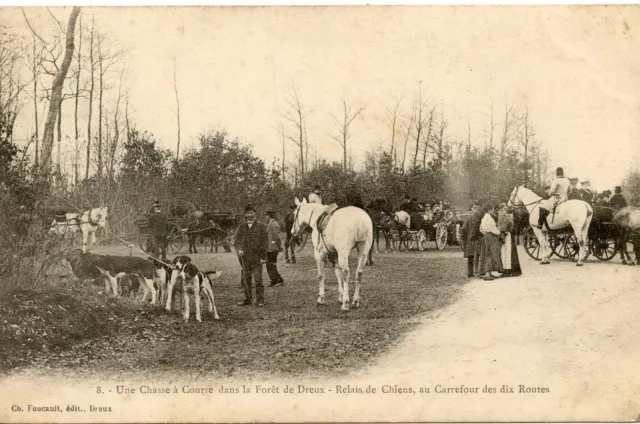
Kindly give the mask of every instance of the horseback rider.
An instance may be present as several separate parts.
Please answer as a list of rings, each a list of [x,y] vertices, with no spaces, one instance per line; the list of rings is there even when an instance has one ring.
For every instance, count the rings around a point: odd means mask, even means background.
[[[321,191],[321,186],[319,185],[315,185],[313,192],[309,193],[308,199],[309,203],[315,203],[322,204]]]
[[[611,198],[609,201],[609,206],[614,209],[619,209],[625,207],[629,206],[628,205],[626,200],[622,194],[622,190],[620,186],[616,186],[615,189],[615,193]]]
[[[571,178],[569,179],[570,183],[570,187],[568,193],[568,199],[571,200],[582,200],[581,193],[580,195],[580,190],[577,188],[578,178]]]
[[[595,198],[595,193],[591,190],[590,183],[589,179],[585,179],[585,180],[581,182],[581,188],[580,192],[581,196],[581,200],[591,204],[594,202]]]
[[[346,206],[352,206],[364,209],[364,205],[362,197],[358,191],[357,192],[357,187],[355,182],[351,182],[348,187],[346,195]]]
[[[567,200],[567,196],[570,185],[569,179],[564,176],[563,168],[559,167],[556,170],[556,178],[551,183],[549,189],[550,198],[545,201],[540,202],[539,209],[539,214],[537,228],[542,229],[545,222],[546,218],[551,212],[555,212],[555,209],[558,205]]]

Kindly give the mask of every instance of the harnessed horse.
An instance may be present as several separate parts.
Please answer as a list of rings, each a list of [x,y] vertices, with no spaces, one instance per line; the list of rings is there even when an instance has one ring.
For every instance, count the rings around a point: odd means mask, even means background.
[[[578,261],[577,266],[583,265],[586,254],[589,227],[593,216],[593,208],[586,202],[579,200],[567,200],[556,207],[555,213],[547,216],[546,222],[550,230],[555,230],[564,228],[571,225],[579,245]],[[549,258],[552,252],[547,238],[548,232],[543,228],[542,230],[537,228],[539,212],[539,206],[543,199],[532,191],[522,185],[516,185],[511,194],[507,206],[511,207],[522,206],[526,208],[529,214],[529,222],[541,248],[542,258],[541,264],[549,264]]]
[[[325,261],[329,255],[338,253],[338,264],[335,268],[335,272],[338,282],[339,301],[342,305],[342,311],[349,311],[349,282],[350,270],[348,260],[351,250],[355,247],[358,252],[358,263],[356,273],[356,282],[352,306],[359,307],[359,292],[366,260],[373,243],[373,226],[370,216],[362,209],[350,206],[338,209],[325,221],[324,228],[318,228],[318,219],[325,210],[326,206],[321,204],[309,203],[304,198],[301,203],[296,197],[295,201],[296,207],[294,214],[294,221],[291,234],[296,237],[307,225],[312,228],[311,236],[314,247],[314,256],[317,266],[319,286],[319,296],[316,304],[321,305],[325,303],[325,280],[324,271]]]
[[[96,238],[95,233],[99,227],[104,228],[108,217],[108,207],[101,207],[88,210],[81,213],[66,213],[64,216],[64,221],[60,221],[54,220],[51,224],[49,232],[63,236],[71,235],[74,239],[77,232],[81,231],[83,236],[82,251],[86,253],[89,240],[91,245],[96,244]]]
[[[629,262],[630,264],[634,263],[627,252],[626,248],[626,244],[628,240],[632,242],[634,249],[635,263],[640,262],[640,208],[631,206],[627,206],[615,211],[613,215],[612,221],[620,227],[624,232],[623,236],[616,243],[616,250],[620,252],[623,263]]]

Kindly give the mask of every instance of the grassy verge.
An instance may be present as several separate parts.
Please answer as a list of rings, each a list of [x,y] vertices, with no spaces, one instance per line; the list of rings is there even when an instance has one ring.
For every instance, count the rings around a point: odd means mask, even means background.
[[[201,255],[193,256],[194,262],[203,269],[223,269],[224,278],[213,286],[221,319],[216,322],[205,308],[202,324],[196,323],[193,314],[190,322],[185,324],[176,309],[173,313],[125,299],[113,299],[98,293],[102,288],[93,286],[79,287],[77,281],[38,290],[18,290],[0,299],[3,312],[0,340],[0,369],[3,373],[11,369],[27,367],[73,370],[91,373],[106,371],[138,372],[169,372],[184,368],[185,358],[189,358],[189,369],[199,375],[248,376],[327,375],[360,366],[392,346],[417,323],[421,314],[437,310],[451,303],[465,279],[462,260],[457,257],[432,257],[423,253],[398,253],[379,256],[375,266],[365,268],[360,308],[344,314],[337,301],[337,286],[333,269],[327,270],[327,306],[316,307],[317,288],[315,263],[308,254],[299,256],[298,264],[279,266],[286,282],[284,287],[266,288],[266,308],[238,307],[234,304],[242,298],[235,254]]]

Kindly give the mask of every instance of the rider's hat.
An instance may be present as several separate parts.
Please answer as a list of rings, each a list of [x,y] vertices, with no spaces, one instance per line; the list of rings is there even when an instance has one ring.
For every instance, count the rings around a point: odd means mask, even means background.
[[[158,200],[156,200],[153,204],[153,208],[161,207],[161,202]]]
[[[578,183],[578,178],[571,178],[568,180],[572,183]]]
[[[582,180],[581,183],[582,184],[590,184],[590,180],[587,178],[586,178]]]
[[[251,212],[255,212],[255,209],[253,205],[246,205],[244,209],[245,214],[246,213]]]

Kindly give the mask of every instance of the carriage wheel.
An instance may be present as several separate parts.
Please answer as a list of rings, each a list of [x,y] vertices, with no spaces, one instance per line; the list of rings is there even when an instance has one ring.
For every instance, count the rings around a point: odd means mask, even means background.
[[[550,236],[549,240],[552,252],[552,253],[563,259],[572,259],[571,253],[567,251],[566,247],[568,239],[571,237],[572,233],[563,231]]]
[[[533,231],[532,227],[527,227],[523,235],[523,242],[524,248],[526,252],[532,259],[537,260],[541,260],[541,251],[539,242]]]
[[[590,247],[593,252],[594,256],[600,260],[604,261],[608,261],[612,259],[616,254],[616,240],[612,237],[608,236],[605,238],[595,238],[590,241]]]
[[[575,235],[576,234],[571,234],[566,237],[563,246],[563,250],[565,250],[565,257],[574,261],[577,261],[578,256],[579,252],[579,244]],[[586,244],[586,252],[584,260],[588,258],[591,252],[590,245],[588,241]]]
[[[435,241],[436,245],[439,250],[443,250],[447,245],[448,234],[448,230],[446,224],[442,223],[441,223],[437,225],[436,233],[436,237]]]
[[[425,251],[427,248],[427,238],[426,233],[424,229],[420,229],[417,234],[416,238],[416,242],[418,250],[421,251]]]
[[[167,238],[168,246],[167,246],[170,253],[175,254],[179,252],[183,245],[184,241],[184,235],[181,229],[176,226],[171,229],[171,231]]]

